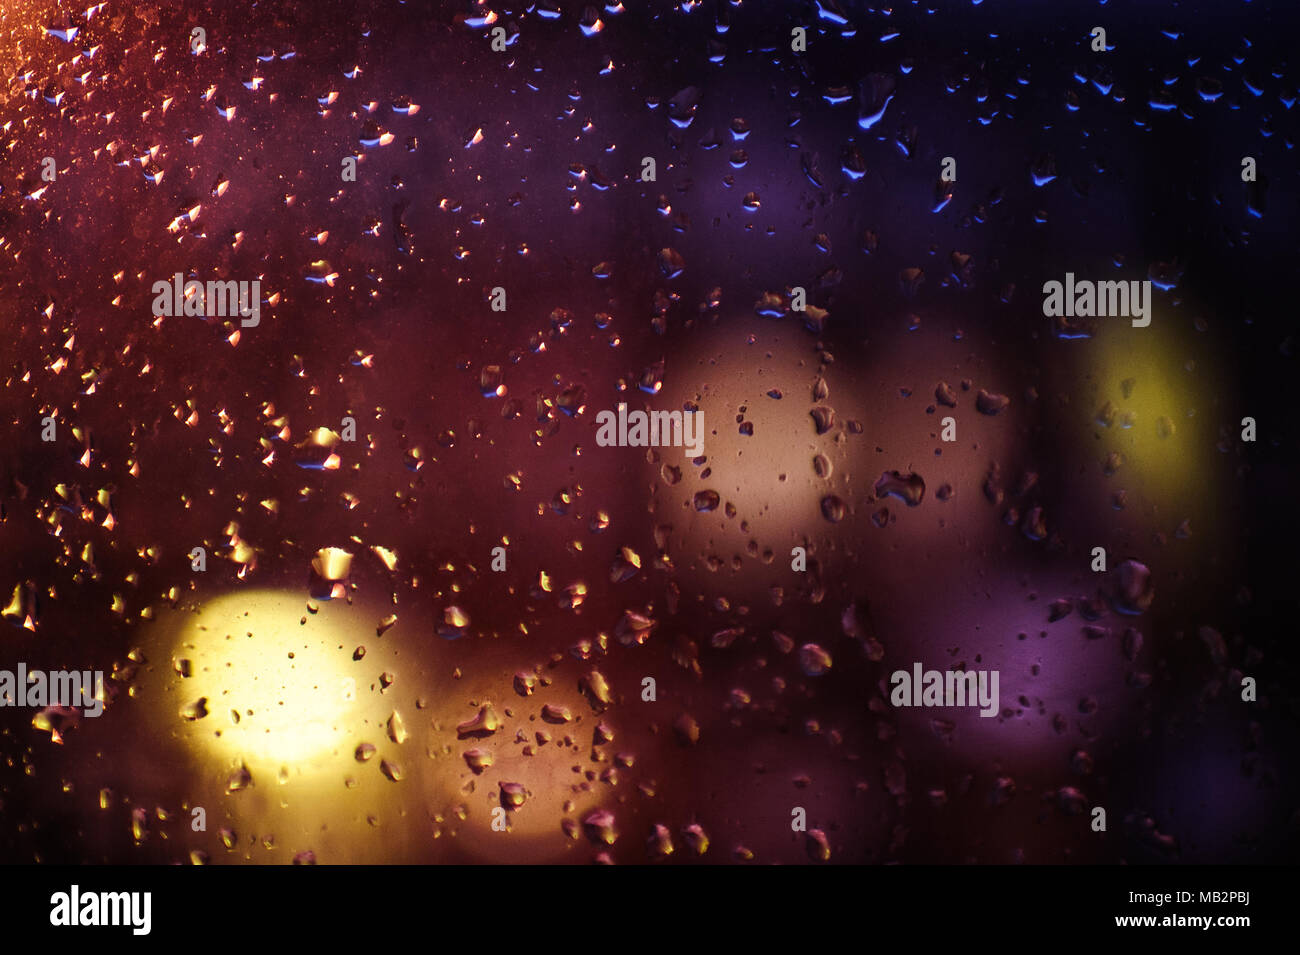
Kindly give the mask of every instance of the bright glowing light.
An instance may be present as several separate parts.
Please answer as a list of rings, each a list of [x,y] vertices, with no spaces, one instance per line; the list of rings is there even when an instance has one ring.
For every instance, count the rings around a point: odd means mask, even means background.
[[[316,614],[307,614],[302,596],[265,591],[228,595],[208,603],[180,633],[173,652],[175,661],[188,660],[191,677],[183,681],[183,707],[193,707],[203,698],[208,715],[186,722],[195,740],[223,756],[267,763],[295,763],[335,753],[353,745],[369,709],[358,702],[354,676],[349,670],[350,652],[344,648],[344,628],[330,619],[325,606]]]

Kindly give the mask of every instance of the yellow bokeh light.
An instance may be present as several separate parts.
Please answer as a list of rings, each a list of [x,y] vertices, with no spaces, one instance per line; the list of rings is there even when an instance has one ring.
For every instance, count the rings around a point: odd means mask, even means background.
[[[315,614],[307,614],[301,595],[264,591],[224,596],[207,603],[178,636],[173,658],[187,661],[193,676],[186,681],[186,707],[195,707],[202,698],[209,714],[184,725],[193,728],[194,738],[221,755],[253,763],[298,763],[335,754],[352,745],[365,716],[348,663],[350,659],[341,628],[330,620],[328,602]]]
[[[1150,329],[1134,330],[1120,328],[1101,339],[1102,356],[1096,370],[1098,408],[1086,408],[1088,429],[1097,429],[1093,416],[1108,402],[1115,417],[1106,430],[1106,447],[1123,455],[1123,481],[1172,506],[1177,500],[1201,500],[1207,491],[1213,446],[1205,441],[1205,425],[1196,419],[1197,399],[1212,390],[1207,380],[1215,370],[1188,365],[1190,350],[1180,333],[1184,327],[1169,321],[1159,327],[1154,321]]]

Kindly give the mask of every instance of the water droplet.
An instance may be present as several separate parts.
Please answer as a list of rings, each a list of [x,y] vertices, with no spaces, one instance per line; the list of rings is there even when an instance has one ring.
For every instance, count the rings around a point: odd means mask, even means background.
[[[485,703],[479,707],[478,713],[473,719],[460,723],[457,727],[458,739],[473,738],[483,738],[493,734],[501,727],[502,723],[491,703]]]
[[[807,643],[800,648],[799,655],[800,665],[806,676],[822,676],[829,672],[832,666],[832,659],[830,654],[818,644],[812,643]]]
[[[1112,571],[1112,607],[1122,614],[1137,615],[1149,610],[1154,599],[1154,587],[1150,570],[1146,565],[1134,560],[1125,560]]]
[[[1005,395],[993,393],[980,389],[977,395],[976,407],[979,412],[986,415],[997,415],[1009,405],[1010,399]]]
[[[674,720],[673,727],[674,733],[679,743],[685,746],[694,746],[700,739],[700,726],[693,716],[687,713],[682,713]]]
[[[408,737],[408,733],[401,715],[396,710],[391,714],[387,724],[387,734],[390,740],[399,745],[405,742]]]
[[[553,724],[565,724],[571,722],[573,718],[571,712],[568,707],[562,705],[552,704],[547,704],[542,707],[541,716],[545,722]]]
[[[613,845],[618,837],[615,816],[611,811],[601,809],[592,812],[583,819],[583,829],[588,839],[592,842],[599,845]]]
[[[839,523],[844,517],[846,513],[846,507],[842,499],[835,495],[827,495],[821,499],[821,510],[824,518],[831,523]]]
[[[701,512],[709,512],[715,510],[721,502],[720,495],[715,491],[706,489],[695,493],[693,500],[693,505],[696,511]]]
[[[883,472],[873,488],[878,499],[888,496],[896,497],[910,507],[918,506],[922,502],[925,491],[925,482],[919,475],[909,472],[905,474],[896,470]]]
[[[493,765],[494,759],[491,752],[480,748],[471,748],[463,754],[466,764],[475,775],[480,774]]]
[[[500,805],[507,810],[513,810],[522,806],[526,799],[526,790],[522,784],[515,782],[507,782],[501,781],[499,785],[500,793]]]

